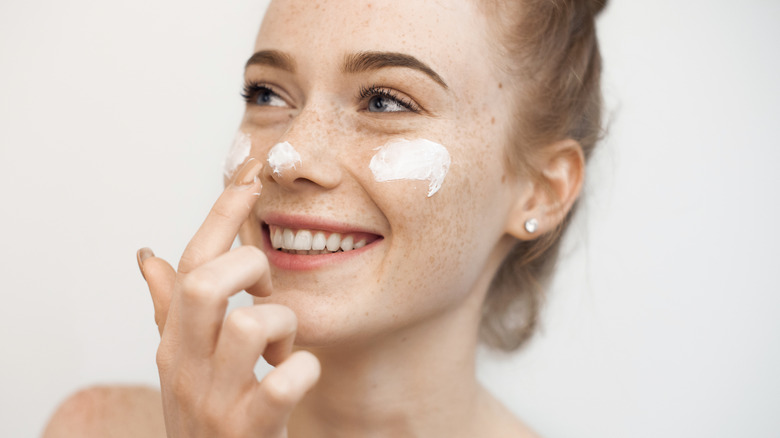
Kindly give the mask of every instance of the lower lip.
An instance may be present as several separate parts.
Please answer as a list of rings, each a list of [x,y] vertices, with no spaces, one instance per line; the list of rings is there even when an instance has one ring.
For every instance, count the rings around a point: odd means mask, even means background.
[[[269,232],[267,227],[263,227],[263,249],[271,265],[279,269],[295,271],[301,271],[312,270],[333,264],[342,263],[361,255],[370,250],[383,240],[381,237],[359,249],[343,252],[338,252],[330,254],[312,255],[304,255],[292,254],[274,249],[271,244]]]

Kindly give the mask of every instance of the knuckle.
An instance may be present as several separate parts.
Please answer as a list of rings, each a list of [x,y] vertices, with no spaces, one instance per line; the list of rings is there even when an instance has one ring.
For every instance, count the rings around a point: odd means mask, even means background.
[[[173,361],[173,356],[168,349],[164,347],[162,343],[157,349],[156,356],[156,363],[158,368],[161,373],[167,372],[171,368],[171,364]]]
[[[257,246],[251,245],[244,245],[238,248],[241,251],[247,252],[247,254],[251,256],[259,259],[264,260],[266,259],[265,255],[262,250],[260,250]]]
[[[230,332],[239,335],[255,335],[259,332],[265,331],[263,323],[252,316],[247,309],[240,308],[230,312],[227,317],[224,324],[224,328]]]
[[[178,270],[179,273],[188,274],[196,269],[208,259],[208,252],[199,241],[194,239],[189,242],[179,261]]]
[[[183,278],[181,291],[183,299],[196,304],[207,304],[213,302],[216,294],[214,292],[218,283],[217,279],[212,275],[206,271],[202,270],[198,270],[192,272]]]
[[[282,305],[272,304],[274,311],[283,322],[288,326],[292,328],[292,330],[296,330],[298,324],[297,317],[294,311],[290,308],[286,306]]]
[[[233,215],[228,205],[218,202],[212,208],[211,213],[215,217],[222,221],[233,221]]]
[[[287,407],[295,403],[297,394],[294,390],[293,386],[286,377],[273,373],[266,376],[266,378],[262,381],[261,386],[262,391],[265,401],[272,406],[279,408]]]
[[[179,402],[185,405],[191,405],[195,402],[190,398],[195,390],[199,387],[198,383],[199,379],[185,368],[180,368],[171,376],[167,379],[169,388],[178,396]]]
[[[257,264],[257,266],[263,270],[267,270],[269,266],[268,262],[267,257],[264,252],[257,247],[253,245],[244,245],[235,249],[241,256],[252,260],[252,262]]]

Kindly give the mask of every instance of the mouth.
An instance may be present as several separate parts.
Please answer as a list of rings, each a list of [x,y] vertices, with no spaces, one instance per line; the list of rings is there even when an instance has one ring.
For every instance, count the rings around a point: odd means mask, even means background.
[[[311,229],[298,229],[288,228],[272,225],[266,225],[271,245],[274,250],[297,255],[315,255],[334,254],[340,252],[350,252],[361,248],[377,240],[381,236],[365,233],[343,233]]]
[[[270,263],[279,268],[291,270],[304,270],[313,269],[331,263],[339,263],[370,250],[383,240],[383,236],[342,224],[328,223],[308,218],[273,217],[267,219],[262,223],[264,246],[265,251]]]

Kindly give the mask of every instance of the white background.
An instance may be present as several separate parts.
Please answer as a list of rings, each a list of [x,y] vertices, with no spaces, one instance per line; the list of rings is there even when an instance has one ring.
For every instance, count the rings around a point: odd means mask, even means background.
[[[509,406],[542,434],[551,437],[772,437],[780,435],[780,289],[777,285],[779,234],[780,143],[775,135],[780,118],[780,2],[775,0],[715,1],[613,1],[599,22],[606,67],[605,84],[611,132],[591,168],[584,213],[567,238],[567,252],[551,294],[543,331],[526,351],[509,358],[485,355],[481,377]],[[0,323],[0,437],[36,437],[60,400],[76,389],[94,383],[157,381],[154,359],[157,337],[151,302],[135,263],[135,250],[147,245],[167,259],[175,261],[221,189],[220,164],[241,117],[242,64],[250,54],[264,1],[193,1],[3,0],[0,4]]]

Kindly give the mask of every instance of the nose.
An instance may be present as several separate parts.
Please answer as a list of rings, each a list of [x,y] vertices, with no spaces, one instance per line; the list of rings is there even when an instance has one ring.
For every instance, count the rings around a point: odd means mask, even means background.
[[[335,128],[337,121],[332,117],[326,117],[322,108],[312,108],[303,109],[293,120],[286,131],[275,146],[270,149],[263,172],[263,180],[278,184],[289,190],[301,190],[307,188],[332,189],[340,184],[342,177],[342,170],[337,153],[339,138],[345,138]]]

